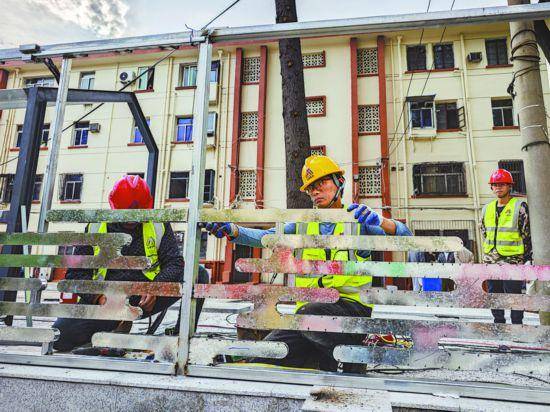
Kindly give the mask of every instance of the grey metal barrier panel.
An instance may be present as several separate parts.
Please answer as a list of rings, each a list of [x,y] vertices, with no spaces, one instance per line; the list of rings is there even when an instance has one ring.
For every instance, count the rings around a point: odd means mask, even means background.
[[[187,209],[125,209],[114,210],[108,209],[87,209],[69,210],[65,209],[55,210],[47,211],[47,220],[51,222],[71,222],[86,223],[109,222],[143,222],[147,221],[162,222],[187,222]]]

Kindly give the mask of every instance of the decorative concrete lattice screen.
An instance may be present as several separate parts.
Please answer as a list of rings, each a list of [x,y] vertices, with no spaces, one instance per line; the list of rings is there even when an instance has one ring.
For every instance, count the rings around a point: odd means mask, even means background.
[[[320,156],[325,155],[325,150],[323,146],[319,146],[311,148],[310,153],[310,155]]]
[[[241,128],[240,139],[250,139],[257,138],[258,130],[258,112],[249,112],[247,113],[241,113]]]
[[[251,57],[243,59],[243,64],[242,79],[243,83],[255,83],[259,82],[260,78],[260,57]]]
[[[369,48],[367,49],[358,49],[357,54],[357,65],[358,75],[373,75],[378,73],[378,65],[377,48]]]
[[[254,199],[256,192],[256,171],[252,170],[240,170],[239,173],[239,193],[242,199]]]
[[[381,179],[380,166],[364,166],[359,168],[359,196],[379,196],[381,193]]]
[[[303,54],[302,58],[303,62],[303,67],[305,68],[320,67],[324,67],[325,65],[325,53],[321,51],[322,52],[319,52]]]
[[[379,132],[380,128],[379,117],[379,105],[366,105],[364,106],[359,106],[359,133],[375,133]]]
[[[314,98],[306,100],[306,108],[307,116],[324,116],[325,114],[325,101],[324,99],[320,97],[321,98]]]

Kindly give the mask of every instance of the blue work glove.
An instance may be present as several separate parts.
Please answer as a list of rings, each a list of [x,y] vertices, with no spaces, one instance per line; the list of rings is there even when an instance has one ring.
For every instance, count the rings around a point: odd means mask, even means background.
[[[207,223],[201,223],[200,226],[204,228],[212,235],[218,238],[222,238],[225,236],[232,240],[238,236],[238,230],[235,224],[228,222],[209,222]]]
[[[350,212],[356,210],[354,214],[354,218],[358,220],[361,225],[366,226],[370,225],[373,226],[380,226],[382,222],[382,217],[376,212],[366,205],[362,204],[352,203],[346,210]]]

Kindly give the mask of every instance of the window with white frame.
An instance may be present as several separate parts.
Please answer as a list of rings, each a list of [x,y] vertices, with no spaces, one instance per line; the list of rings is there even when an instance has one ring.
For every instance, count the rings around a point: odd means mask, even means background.
[[[379,196],[381,193],[381,168],[377,165],[371,166],[359,166],[359,196],[365,197],[370,196]]]
[[[215,112],[209,112],[208,115],[207,132],[207,136],[215,136],[216,134],[217,120],[217,113]]]
[[[15,147],[20,147],[22,137],[23,129],[23,125],[17,125],[16,132],[16,142]]]
[[[75,124],[75,125],[73,141],[73,146],[86,146],[88,143],[88,136],[89,132],[90,124],[89,122],[79,122]]]
[[[326,115],[326,99],[322,96],[318,97],[306,97],[306,112],[308,117],[318,117]]]
[[[60,194],[60,201],[80,201],[81,199],[83,184],[83,174],[65,174],[61,175]]]
[[[256,194],[256,170],[239,170],[239,194],[241,198],[246,199],[254,199]]]
[[[183,172],[170,172],[169,199],[185,199],[188,197],[189,183],[189,178],[190,174],[187,170]]]
[[[302,55],[303,67],[306,68],[311,68],[324,67],[326,64],[325,56],[325,52],[323,51],[319,51],[321,52],[307,53],[306,53]]]
[[[260,78],[260,67],[261,63],[260,61],[260,57],[249,57],[243,59],[242,72],[242,83],[255,83],[259,82]]]
[[[88,90],[93,89],[95,80],[95,72],[81,72],[80,77],[79,88]]]
[[[50,124],[44,124],[42,129],[41,132],[41,147],[47,147],[49,139]],[[15,147],[20,147],[22,137],[23,129],[23,125],[17,125],[16,132],[16,142]]]
[[[417,97],[411,97],[407,99],[409,106],[410,123],[412,128],[417,128],[421,129],[426,128],[434,128],[434,96],[419,96]]]
[[[193,117],[183,117],[177,119],[176,133],[175,140],[177,142],[192,142],[193,121]]]
[[[13,191],[15,175],[13,174],[4,174],[0,176],[0,180],[1,186],[0,184],[1,192],[0,201],[3,203],[10,203]]]
[[[466,178],[464,168],[464,164],[460,162],[449,162],[447,163],[422,163],[413,165],[413,183],[415,195],[466,195]]]
[[[138,77],[136,90],[154,90],[154,79],[155,69],[148,67],[138,67]]]
[[[357,50],[357,75],[374,75],[378,73],[378,57],[376,48],[363,48]]]
[[[185,64],[181,66],[180,79],[180,86],[185,87],[196,87],[197,71],[197,64]]]
[[[493,126],[496,127],[514,126],[513,104],[512,99],[506,98],[504,99],[492,99],[491,101],[493,121]]]
[[[56,81],[54,77],[38,77],[34,78],[30,78],[25,80],[25,86],[28,87],[40,87],[38,86],[45,87],[55,87],[56,85]]]
[[[35,202],[40,200],[40,196],[43,179],[43,175],[37,175],[36,174],[35,179],[33,186],[33,192],[32,201],[36,201]]]
[[[143,137],[139,129],[135,123],[134,121],[134,131],[132,139],[132,143],[143,143]],[[147,125],[150,126],[150,118],[147,117],[146,120]]]
[[[240,137],[241,140],[252,139],[257,138],[258,130],[258,112],[243,112],[241,114]]]
[[[215,171],[210,169],[206,169],[205,171],[204,190],[204,202],[207,203],[212,203],[214,199],[215,179],[216,175]]]
[[[379,114],[379,105],[362,105],[358,109],[359,133],[378,133],[380,129]]]

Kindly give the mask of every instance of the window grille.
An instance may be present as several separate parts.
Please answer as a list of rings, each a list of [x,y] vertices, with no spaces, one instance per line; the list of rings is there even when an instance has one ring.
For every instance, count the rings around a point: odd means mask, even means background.
[[[313,116],[311,117],[321,116],[325,116],[326,112],[326,103],[324,97],[316,97],[314,98],[306,98],[306,108],[307,116]]]
[[[83,174],[66,174],[61,176],[61,181],[60,200],[65,201],[80,201],[83,183]]]
[[[433,46],[434,60],[434,65],[435,69],[445,69],[454,68],[454,53],[452,44],[437,44]]]
[[[380,166],[377,165],[373,166],[367,166],[359,167],[359,196],[377,196],[381,195],[381,170]]]
[[[310,155],[320,156],[322,155],[326,155],[326,146],[322,145],[323,146],[312,146],[310,149]]]
[[[415,46],[407,46],[407,71],[422,70],[426,70],[426,49],[424,45],[419,45]]]
[[[241,113],[241,124],[240,131],[241,129],[240,138],[243,139],[250,139],[257,138],[258,130],[258,112],[247,112],[245,113]]]
[[[326,65],[325,56],[325,51],[320,51],[322,52],[308,53],[302,55],[303,67],[306,68],[324,67]]]
[[[240,170],[239,173],[239,193],[241,198],[246,199],[254,199],[256,194],[256,171],[252,170]]]
[[[486,40],[485,42],[487,57],[487,63],[489,66],[498,65],[505,65],[509,63],[508,56],[507,43],[507,39],[494,39],[490,40]]]
[[[513,105],[512,99],[492,99],[491,104],[492,106],[493,124],[495,127],[514,126]]]
[[[357,49],[357,69],[358,75],[373,75],[378,73],[378,57],[376,48],[368,48],[364,49]]]
[[[424,163],[413,165],[413,182],[415,195],[466,195],[466,181],[463,163],[457,162],[450,162],[448,163]]]
[[[359,133],[375,133],[379,132],[380,128],[379,117],[379,105],[367,105],[365,106],[359,106]]]
[[[498,167],[507,170],[512,174],[514,182],[513,189],[513,193],[521,194],[525,195],[527,191],[526,186],[523,160],[502,160],[498,162]]]
[[[260,57],[250,57],[248,58],[244,58],[243,60],[242,83],[255,83],[259,82],[260,78]]]
[[[183,172],[171,172],[170,176],[169,199],[185,199],[188,197],[189,181],[189,171]]]

